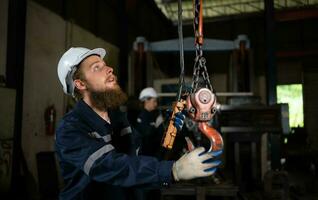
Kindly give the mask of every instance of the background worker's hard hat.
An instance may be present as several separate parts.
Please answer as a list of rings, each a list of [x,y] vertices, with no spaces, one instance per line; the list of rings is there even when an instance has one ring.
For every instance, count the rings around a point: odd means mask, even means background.
[[[144,101],[148,98],[156,98],[158,97],[157,92],[153,89],[155,88],[150,87],[146,87],[148,88],[144,88],[140,93],[139,98],[140,101]]]
[[[78,65],[86,58],[91,55],[97,55],[101,57],[103,59],[106,54],[106,52],[103,48],[89,49],[81,47],[73,47],[66,51],[60,59],[58,65],[57,69],[59,80],[62,84],[64,93],[68,94],[69,95],[74,95],[74,88],[73,77],[74,73],[76,70]]]

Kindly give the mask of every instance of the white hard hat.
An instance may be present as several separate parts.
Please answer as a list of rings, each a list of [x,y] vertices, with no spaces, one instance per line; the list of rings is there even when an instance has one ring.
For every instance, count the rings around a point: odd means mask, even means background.
[[[141,91],[139,96],[139,100],[142,101],[146,100],[148,98],[156,98],[158,97],[157,92],[153,89],[155,88],[150,87],[146,87],[148,88],[145,88]]]
[[[91,55],[98,55],[103,59],[106,54],[106,51],[102,48],[98,48],[90,50],[90,49],[79,47],[73,47],[66,51],[60,59],[58,65],[57,70],[59,79],[63,87],[64,94],[65,93],[73,96],[74,90],[73,75],[77,68],[78,64],[87,57]]]

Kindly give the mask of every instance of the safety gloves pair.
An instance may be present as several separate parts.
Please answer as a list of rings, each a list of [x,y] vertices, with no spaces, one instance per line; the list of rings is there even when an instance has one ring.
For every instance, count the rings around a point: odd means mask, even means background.
[[[173,176],[175,181],[184,180],[189,180],[194,178],[205,177],[210,176],[214,174],[216,170],[218,165],[220,165],[221,161],[217,160],[214,158],[222,154],[222,151],[206,152],[205,151],[204,147],[199,147],[185,154],[178,160],[173,164],[172,170]]]

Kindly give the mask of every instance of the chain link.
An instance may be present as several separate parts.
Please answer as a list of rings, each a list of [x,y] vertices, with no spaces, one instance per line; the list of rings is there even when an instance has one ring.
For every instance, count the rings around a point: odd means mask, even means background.
[[[200,0],[196,0],[194,6],[194,24],[193,22],[194,27],[194,31],[196,38],[195,45],[196,57],[194,63],[193,71],[192,86],[191,93],[195,93],[199,88],[204,87],[210,89],[212,93],[213,91],[206,65],[206,60],[203,56],[202,44],[200,44],[199,39],[200,35],[199,30],[199,20],[200,5]]]
[[[212,84],[211,84],[209,75],[207,71],[206,63],[206,59],[202,56],[197,56],[195,59],[194,67],[193,69],[192,88],[191,93],[195,93],[198,89],[204,87],[210,89],[213,93],[213,89]]]

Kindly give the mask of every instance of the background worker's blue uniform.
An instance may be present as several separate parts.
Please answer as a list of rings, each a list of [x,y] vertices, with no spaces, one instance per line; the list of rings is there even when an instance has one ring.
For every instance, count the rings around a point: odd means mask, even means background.
[[[124,145],[121,145],[121,141],[127,144],[130,140],[131,129],[125,115],[117,111],[109,112],[111,124],[104,120],[87,105],[84,101],[80,100],[72,111],[65,115],[60,123],[56,133],[56,151],[59,159],[62,175],[66,184],[60,195],[60,199],[121,199],[125,197],[121,193],[122,187],[129,187],[133,186],[147,188],[153,188],[168,184],[172,180],[171,173],[173,161],[158,161],[155,157],[139,156],[132,155],[133,150]]]
[[[155,156],[158,158],[162,157],[161,153],[161,143],[163,136],[164,133],[163,118],[160,111],[159,110],[149,111],[145,110],[147,109],[142,109],[138,116],[137,120],[136,127],[137,130],[140,135],[141,141],[139,153],[139,155]]]

